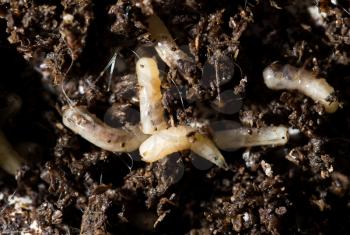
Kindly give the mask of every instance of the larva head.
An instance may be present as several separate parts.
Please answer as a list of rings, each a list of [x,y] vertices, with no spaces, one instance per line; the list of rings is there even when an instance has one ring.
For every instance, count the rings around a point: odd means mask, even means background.
[[[63,120],[63,124],[72,130],[76,132],[77,128],[80,127],[85,127],[93,125],[93,120],[85,113],[87,112],[86,107],[81,106],[77,107],[64,106],[62,109],[63,113],[62,114]]]
[[[264,69],[263,74],[264,81],[267,87],[271,89],[277,90],[282,89],[295,89],[296,83],[292,81],[297,78],[298,72],[297,68],[293,67],[294,66],[287,65],[283,66],[278,63],[275,62]]]
[[[280,88],[280,81],[282,77],[281,68],[282,67],[278,64],[275,63],[268,66],[264,69],[263,74],[264,81],[267,87],[271,89],[278,89],[279,86]]]
[[[136,70],[138,79],[142,78],[143,79],[150,79],[154,77],[159,78],[159,72],[157,64],[155,60],[151,58],[143,57],[139,59],[136,64]]]

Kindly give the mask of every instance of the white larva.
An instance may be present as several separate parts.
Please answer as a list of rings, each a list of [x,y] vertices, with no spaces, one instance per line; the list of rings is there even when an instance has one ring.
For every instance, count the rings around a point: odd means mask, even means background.
[[[184,126],[180,126],[178,127],[171,127],[168,129],[160,131],[154,134],[142,143],[139,149],[141,155],[143,160],[147,162],[153,162],[158,160],[172,153],[188,149],[190,149],[190,143],[187,134],[194,129],[190,129]]]
[[[17,153],[11,145],[6,138],[4,134],[0,128],[0,167],[10,174],[15,175],[17,170],[20,168],[22,161],[23,163],[23,158]],[[0,127],[3,126],[6,121],[17,113],[21,109],[22,105],[22,100],[18,95],[14,94],[8,94],[6,98],[6,102],[5,107],[0,109]]]
[[[264,81],[267,87],[271,89],[278,90],[284,89],[289,90],[297,90],[305,95],[322,104],[326,112],[331,113],[335,112],[339,106],[339,102],[335,99],[334,94],[334,88],[328,84],[326,80],[322,78],[320,79],[316,78],[313,73],[302,68],[297,68],[287,64],[288,65],[281,66],[275,63],[268,66],[263,72]]]
[[[155,49],[162,60],[171,68],[176,68],[178,71],[188,82],[193,83],[193,79],[192,75],[193,71],[191,71],[195,66],[194,60],[177,46],[177,45],[170,34],[168,30],[164,24],[158,16],[152,15],[147,19],[148,25],[148,29],[151,35],[152,39],[156,40]]]
[[[140,118],[141,128],[144,134],[152,134],[167,127],[167,124],[164,118],[164,109],[161,102],[162,96],[160,87],[161,85],[161,81],[159,77],[159,73],[156,61],[151,58],[140,58],[137,62],[136,66],[136,70],[138,82],[140,89],[139,93],[140,107]]]
[[[153,16],[148,17],[147,21],[148,25],[148,30],[152,39],[157,41],[164,40],[173,41],[173,39],[170,33],[165,25],[161,19],[156,15],[151,15]]]
[[[272,145],[276,146],[279,145],[283,145],[287,143],[289,138],[288,133],[288,128],[281,126],[275,126],[277,127],[269,126],[271,127],[256,128],[252,128],[242,127],[223,130],[218,131],[214,131],[213,135],[213,139],[215,143],[220,149],[228,151],[232,150],[236,150],[243,147],[247,147],[268,145]]]
[[[224,158],[211,140],[203,135],[197,132],[196,129],[186,126],[177,126],[162,130],[154,134],[141,144],[139,150],[143,160],[147,162],[153,162],[163,158],[172,153],[185,150],[191,150],[200,156],[212,162],[218,166],[222,168],[227,169],[227,165]]]
[[[15,175],[17,170],[20,168],[22,160],[20,156],[18,154],[12,147],[0,129],[0,167],[10,174]]]
[[[91,143],[105,150],[116,152],[131,152],[138,149],[140,145],[147,137],[140,129],[139,125],[127,125],[120,128],[114,128],[107,125],[94,115],[89,112],[85,107],[81,106],[72,107],[72,106],[66,107],[63,108],[63,124],[77,134]]]
[[[180,49],[178,47],[175,43],[174,41],[164,40],[160,40],[156,43],[155,48],[160,58],[171,68],[177,68],[181,75],[187,80],[191,80],[191,74],[184,70],[180,63],[189,63],[194,64],[194,63],[193,59]]]
[[[212,140],[211,140],[207,137],[197,132],[194,136],[194,141],[191,142],[191,151],[211,162],[224,169],[228,169],[228,167],[224,158],[213,142]]]

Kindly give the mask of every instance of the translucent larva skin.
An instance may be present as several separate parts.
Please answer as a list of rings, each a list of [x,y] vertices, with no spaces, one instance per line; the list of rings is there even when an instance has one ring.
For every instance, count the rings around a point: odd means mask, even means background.
[[[153,16],[148,17],[147,21],[148,25],[148,30],[151,35],[150,35],[152,40],[160,41],[161,40],[173,41],[173,39],[170,33],[162,20],[156,15],[151,15]]]
[[[143,160],[147,162],[153,162],[161,159],[172,153],[185,150],[191,150],[196,153],[200,156],[204,158],[225,169],[227,168],[224,158],[211,140],[199,133],[193,128],[186,126],[179,126],[175,127],[171,127],[165,130],[160,131],[154,134],[141,144],[139,150]]]
[[[88,141],[96,146],[108,151],[117,152],[131,152],[138,149],[140,145],[148,136],[144,134],[140,131],[139,125],[131,126],[126,126],[119,128],[114,128],[109,126],[103,122],[94,115],[88,112],[86,108],[82,106],[77,106],[75,107],[64,107],[63,112],[63,124],[77,134]]]
[[[1,130],[0,131],[0,167],[10,174],[15,175],[18,168],[19,169],[21,165],[21,158],[18,154],[12,147],[5,137]]]
[[[155,48],[160,58],[171,68],[176,68],[181,75],[191,84],[194,82],[193,76],[196,71],[193,71],[196,67],[193,59],[179,48],[173,39],[168,30],[160,18],[156,15],[152,15],[152,16],[148,18],[148,29],[151,35],[151,38],[156,41]]]
[[[278,145],[283,145],[287,143],[289,138],[288,133],[288,128],[281,126],[274,127],[270,127],[258,128],[249,128],[243,127],[225,130],[217,131],[213,133],[213,139],[215,143],[219,148],[227,151],[234,150],[244,147],[271,145],[277,146]]]
[[[228,169],[228,167],[226,163],[224,158],[213,142],[208,138],[203,135],[196,133],[195,136],[195,141],[191,143],[191,151],[204,158],[207,160],[212,162],[218,166],[224,169]]]
[[[21,165],[22,160],[23,160],[20,156],[13,148],[6,138],[2,131],[0,129],[0,167],[4,169],[8,173],[14,175],[16,174],[17,169],[19,169]],[[4,125],[8,119],[17,113],[21,109],[22,105],[22,100],[18,95],[14,94],[8,94],[6,98],[6,102],[5,107],[1,107],[0,112],[0,127]]]
[[[331,113],[335,112],[339,106],[339,101],[330,101],[334,92],[334,88],[328,84],[324,78],[320,79],[316,78],[312,72],[306,70],[301,68],[297,68],[290,65],[286,65],[282,66],[277,64],[272,64],[266,68],[263,72],[264,81],[267,86],[271,89],[278,90],[284,89],[289,90],[297,90],[307,96],[318,102],[324,106],[326,112]]]
[[[139,149],[141,155],[143,160],[147,162],[153,162],[159,160],[169,154],[183,150],[190,149],[191,144],[188,139],[187,135],[191,130],[185,127],[181,126],[182,127],[171,127],[168,129],[160,131],[154,134],[142,143]]]
[[[177,46],[174,41],[164,40],[160,40],[156,43],[155,47],[155,51],[156,50],[159,56],[169,67],[174,69],[176,68],[179,73],[191,84],[195,83],[194,82],[194,77],[196,72],[195,70],[196,66],[192,58],[190,57]]]
[[[136,67],[136,71],[139,85],[140,89],[139,95],[140,105],[140,116],[141,128],[144,134],[152,134],[167,127],[167,124],[164,118],[164,109],[162,105],[162,96],[160,86],[161,86],[161,82],[159,77],[159,73],[157,65],[154,59],[150,58],[142,58],[137,61]]]

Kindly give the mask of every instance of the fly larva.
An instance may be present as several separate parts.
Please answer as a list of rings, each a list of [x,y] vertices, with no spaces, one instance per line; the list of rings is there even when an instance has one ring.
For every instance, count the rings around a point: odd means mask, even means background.
[[[158,16],[153,15],[148,18],[148,29],[151,35],[152,39],[156,40],[155,48],[160,58],[171,68],[176,68],[181,75],[191,84],[193,84],[193,79],[196,73],[196,66],[193,59],[178,47],[164,24]]]
[[[153,40],[160,41],[162,40],[173,41],[173,39],[170,33],[165,25],[161,19],[156,15],[151,15],[147,20],[148,26],[148,30],[151,35],[151,37]]]
[[[313,74],[313,73],[302,68],[297,68],[287,64],[283,66],[275,63],[268,66],[263,72],[264,81],[267,87],[271,89],[278,90],[282,89],[293,90],[297,90],[309,97],[318,102],[324,106],[326,112],[331,113],[335,112],[339,108],[339,103],[334,95],[334,88],[328,84],[326,80],[322,78],[318,80]]]
[[[191,150],[200,156],[212,162],[218,166],[222,168],[227,169],[227,165],[224,158],[211,140],[203,135],[199,133],[193,128],[186,126],[177,126],[162,130],[154,134],[141,144],[139,150],[143,160],[147,162],[153,162],[158,160],[172,153],[176,152],[190,149]]]
[[[162,40],[157,42],[155,48],[160,58],[171,68],[176,68],[179,73],[190,83],[192,84],[196,71],[195,72],[196,66],[192,58],[190,57],[177,46],[174,41],[164,40]]]
[[[161,102],[162,96],[160,88],[161,82],[159,76],[159,71],[156,63],[154,59],[145,57],[138,60],[136,66],[136,70],[138,81],[140,88],[139,94],[140,106],[140,116],[141,128],[144,134],[152,134],[167,127],[167,124],[164,118],[164,109]]]
[[[15,151],[11,145],[7,140],[2,131],[0,129],[0,167],[10,174],[15,175],[17,170],[21,166],[22,159],[19,154]],[[0,108],[0,114],[1,112],[0,121],[0,126],[4,125],[6,121],[17,113],[21,108],[22,104],[22,100],[18,95],[14,94],[8,94],[5,98],[5,106]]]
[[[74,132],[78,134],[83,138],[95,145],[105,150],[116,152],[131,152],[137,149],[140,145],[148,136],[144,134],[140,131],[139,125],[127,125],[123,127],[119,128],[114,128],[109,126],[103,122],[93,114],[89,113],[86,107],[80,106],[65,106],[63,109],[63,124]]]
[[[215,143],[219,148],[227,151],[234,150],[244,147],[260,146],[267,145],[283,145],[287,143],[289,138],[288,133],[288,128],[283,126],[279,126],[275,127],[271,126],[272,127],[255,128],[251,128],[241,127],[229,129],[224,130],[214,131],[213,135],[213,139]]]
[[[219,151],[215,145],[212,140],[211,140],[205,136],[199,133],[194,134],[194,139],[195,140],[191,141],[191,151],[211,162],[224,169],[228,169],[227,163],[226,162],[220,151]]]
[[[18,153],[14,150],[0,129],[0,167],[10,174],[15,175],[18,168],[19,169],[20,168],[22,160]]]

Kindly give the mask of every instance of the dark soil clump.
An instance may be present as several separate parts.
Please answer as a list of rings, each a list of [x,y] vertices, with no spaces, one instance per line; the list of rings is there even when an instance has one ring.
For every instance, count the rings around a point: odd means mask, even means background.
[[[349,102],[350,92],[350,3],[344,0],[332,1],[263,1],[127,0],[92,1],[50,0],[13,1],[0,0],[0,130],[18,153],[24,158],[22,166],[15,177],[0,169],[0,234],[26,233],[31,234],[293,234],[347,234],[350,230],[350,196],[349,191],[350,161],[349,157],[350,129]],[[138,57],[147,55],[156,56],[155,44],[148,31],[147,18],[154,14],[160,17],[181,49],[193,59],[194,63],[180,62],[178,70],[167,66],[158,59],[162,80],[163,103],[167,118],[172,125],[196,123],[203,124],[202,132],[210,133],[210,123],[223,120],[256,128],[281,125],[289,127],[291,135],[287,144],[279,147],[265,146],[222,152],[229,166],[226,172],[188,151],[179,152],[152,164],[141,161],[138,151],[131,153],[113,153],[100,149],[74,133],[62,124],[62,107],[68,105],[82,105],[109,125],[117,127],[129,123],[139,123],[138,90],[135,66]],[[333,96],[341,102],[341,107],[333,114],[326,113],[322,105],[296,91],[277,91],[266,88],[262,75],[264,68],[276,61],[312,71],[316,76],[326,78],[336,91]],[[192,75],[190,83],[181,76],[181,70]],[[111,71],[112,62],[116,67]]]

